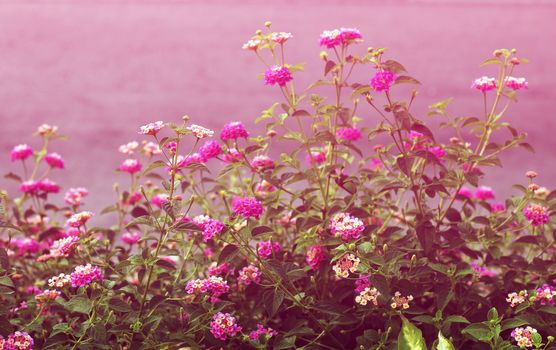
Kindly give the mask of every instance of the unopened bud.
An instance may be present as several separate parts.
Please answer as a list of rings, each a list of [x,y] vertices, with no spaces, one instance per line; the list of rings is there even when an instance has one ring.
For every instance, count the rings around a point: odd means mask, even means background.
[[[259,30],[256,30],[255,34],[257,35],[261,35],[262,34],[262,30],[258,29]]]
[[[174,201],[180,201],[184,198],[180,195],[175,195],[173,198]]]
[[[458,144],[460,143],[460,139],[457,137],[452,137],[449,139],[450,143],[454,144]]]
[[[388,245],[386,244],[383,245],[383,250],[384,252],[388,251]]]
[[[328,53],[324,51],[321,51],[319,55],[321,59],[325,60],[326,62],[328,59]]]
[[[517,49],[513,48],[512,50],[511,48],[511,53],[514,54],[518,53],[517,52]]]
[[[502,55],[502,51],[497,49],[497,51],[496,49],[493,53],[493,56],[498,57],[500,57]]]
[[[151,187],[153,184],[151,180],[147,180],[146,179],[145,184],[147,187]]]
[[[383,146],[382,144],[378,144],[374,146],[373,149],[375,152],[380,150],[384,147]]]
[[[413,254],[411,258],[411,265],[415,265],[417,261],[417,258],[415,254]]]
[[[534,171],[527,171],[525,175],[527,175],[525,176],[531,179],[535,178],[539,175]]]
[[[532,183],[530,185],[529,183],[528,190],[532,192],[538,191],[537,190],[541,187],[538,184]]]
[[[270,21],[266,21],[264,24],[264,26],[270,29],[271,25],[271,22]]]
[[[513,65],[518,65],[522,62],[519,59],[514,57],[514,59],[513,57],[510,61],[510,63]]]
[[[547,340],[549,343],[554,341],[555,337],[554,339],[554,336],[547,336]]]
[[[367,50],[368,53],[372,53],[374,49],[372,47],[368,47]]]
[[[270,130],[267,132],[267,136],[272,138],[273,137],[277,135],[277,132],[274,130]]]
[[[187,115],[184,115],[182,118],[182,119],[184,122],[188,122],[190,119],[191,118]]]

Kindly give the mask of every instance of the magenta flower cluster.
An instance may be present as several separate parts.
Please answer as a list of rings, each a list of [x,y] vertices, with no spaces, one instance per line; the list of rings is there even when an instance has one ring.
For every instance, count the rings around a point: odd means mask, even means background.
[[[239,138],[247,138],[249,135],[249,133],[242,122],[231,122],[226,124],[221,132],[220,137],[223,141],[233,140],[237,140]]]
[[[337,46],[344,45],[348,45],[357,42],[362,41],[362,36],[358,29],[352,28],[339,28],[341,29],[328,30],[324,31],[320,36],[320,45],[329,48],[333,48]]]
[[[229,337],[234,337],[239,331],[241,333],[242,327],[237,325],[236,318],[231,315],[232,314],[219,312],[214,315],[210,324],[211,328],[210,332],[218,339],[225,341]]]
[[[254,198],[248,197],[243,197],[235,196],[232,202],[232,208],[235,215],[238,215],[246,219],[248,219],[252,217],[256,219],[260,218],[264,211],[264,209],[261,202]]]
[[[205,294],[209,296],[211,302],[215,302],[220,301],[220,296],[228,292],[230,288],[227,282],[222,277],[218,276],[211,276],[206,279],[198,279],[188,282],[184,290],[189,294],[193,294],[198,295]]]
[[[531,222],[531,226],[537,226],[542,225],[548,223],[549,219],[547,208],[536,204],[532,204],[523,209],[523,213],[526,219]]]
[[[274,66],[266,70],[264,74],[264,81],[266,85],[278,85],[281,87],[285,86],[289,81],[293,80],[293,76],[288,68],[284,66]]]
[[[348,213],[338,213],[333,216],[329,228],[332,234],[337,237],[345,241],[349,241],[357,239],[361,237],[361,233],[365,228],[365,227],[362,221],[356,217],[352,216]]]
[[[318,269],[318,268],[325,259],[326,255],[325,249],[322,247],[317,245],[313,245],[309,250],[306,255],[306,261],[309,266],[314,270]]]
[[[277,242],[268,240],[270,241],[263,241],[259,243],[257,253],[261,258],[266,259],[270,258],[272,255],[277,253],[281,251],[281,246]]]
[[[70,274],[71,285],[74,287],[79,287],[86,286],[96,281],[101,282],[103,279],[103,275],[100,268],[97,266],[91,265],[89,262],[88,264],[75,267],[74,271]]]
[[[347,127],[343,127],[345,128],[339,128],[336,132],[336,138],[340,140],[351,141],[356,141],[360,139],[361,137],[361,131],[357,128]]]
[[[202,229],[203,229],[202,233],[204,242],[206,242],[222,232],[225,226],[220,220],[213,219],[208,216],[204,215],[200,215],[193,218],[192,221],[194,223]]]
[[[378,92],[383,91],[388,91],[394,82],[396,78],[395,74],[388,70],[378,70],[375,74],[370,81],[370,85],[374,90]]]

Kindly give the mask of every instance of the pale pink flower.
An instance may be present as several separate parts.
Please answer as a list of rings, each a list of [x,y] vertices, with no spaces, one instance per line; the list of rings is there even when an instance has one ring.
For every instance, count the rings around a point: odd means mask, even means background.
[[[193,133],[193,135],[199,139],[204,139],[202,138],[210,137],[214,135],[214,131],[211,130],[195,124],[192,125],[186,128],[187,129]]]
[[[53,257],[65,257],[71,254],[78,246],[79,237],[75,236],[70,236],[54,241],[51,246],[49,255]]]
[[[159,146],[159,145],[153,142],[147,142],[143,147],[143,152],[146,156],[150,157],[161,154],[163,152],[162,151]]]
[[[72,227],[79,227],[85,225],[88,220],[94,215],[92,212],[88,211],[83,211],[78,213],[74,214],[67,220],[66,225]]]
[[[391,308],[395,309],[399,308],[403,309],[407,309],[410,307],[409,303],[414,300],[412,295],[404,296],[402,296],[400,292],[398,291],[397,290],[392,298]]]
[[[155,135],[165,126],[164,122],[160,121],[155,121],[157,122],[150,123],[146,125],[141,126],[140,129],[139,134],[148,135]]]
[[[361,232],[365,229],[365,225],[363,223],[359,218],[352,216],[348,213],[337,213],[332,217],[331,222],[329,228],[332,234],[337,237],[341,238],[345,241],[349,241],[357,239],[361,237]]]
[[[292,38],[292,34],[288,32],[273,32],[270,36],[270,40],[271,40],[279,44],[283,44],[284,43],[288,40]]]
[[[48,124],[43,124],[39,126],[37,130],[37,134],[44,136],[53,134],[57,132],[58,128],[57,126],[52,126]]]
[[[335,264],[332,268],[336,274],[337,277],[348,278],[350,273],[356,272],[358,267],[360,263],[360,259],[353,254],[350,253],[345,255],[338,260],[337,260]]]
[[[254,51],[258,50],[259,47],[262,43],[260,39],[251,39],[247,41],[247,42],[243,44],[242,49],[246,50],[250,50]]]
[[[78,188],[71,188],[65,193],[64,198],[65,202],[70,205],[77,206],[81,205],[83,200],[88,194],[89,193],[87,189],[80,187]]]
[[[124,154],[130,155],[134,154],[136,150],[139,146],[139,143],[136,141],[132,141],[128,143],[120,146],[119,147],[119,152],[123,153]]]

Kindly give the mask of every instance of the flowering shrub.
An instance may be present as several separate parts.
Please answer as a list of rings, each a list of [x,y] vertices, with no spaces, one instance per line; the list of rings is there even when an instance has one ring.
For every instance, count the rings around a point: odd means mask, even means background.
[[[257,122],[264,123],[267,135],[257,135],[241,122],[227,122],[219,133],[189,122],[188,116],[178,123],[157,121],[139,128],[142,140],[125,143],[118,150],[125,156],[114,168],[130,177],[127,186],[115,186],[118,202],[98,212],[87,211],[87,188],[68,188],[63,202],[51,201],[51,194],[63,190],[51,179],[66,166],[61,155],[49,151],[50,144],[63,138],[55,126],[41,125],[36,135],[43,143],[38,151],[25,144],[17,145],[6,158],[22,165],[21,172],[5,175],[19,184],[20,193],[2,192],[0,211],[0,349],[175,349],[179,348],[246,349],[514,349],[519,348],[552,349],[556,326],[556,268],[552,214],[556,207],[556,193],[533,183],[538,174],[528,171],[517,195],[502,201],[482,178],[488,167],[501,165],[498,155],[518,145],[530,149],[523,135],[510,126],[505,115],[527,80],[512,76],[526,60],[517,56],[515,50],[498,49],[482,65],[495,68],[496,77],[480,77],[471,84],[485,107],[470,117],[453,117],[449,112],[449,99],[431,105],[428,116],[442,118],[441,125],[451,137],[444,141],[425,124],[423,112],[411,110],[417,92],[408,88],[419,84],[400,63],[387,57],[385,49],[370,49],[358,54],[363,35],[351,27],[325,31],[320,38],[325,75],[304,90],[294,84],[301,67],[285,60],[290,33],[270,31],[269,24],[243,46],[261,60],[265,88],[274,89],[284,99],[263,111]],[[105,228],[91,225],[100,215],[112,215],[113,225]],[[351,81],[354,67],[362,67],[368,74],[364,82]],[[505,142],[493,142],[494,132]],[[274,152],[274,145],[289,152]]]

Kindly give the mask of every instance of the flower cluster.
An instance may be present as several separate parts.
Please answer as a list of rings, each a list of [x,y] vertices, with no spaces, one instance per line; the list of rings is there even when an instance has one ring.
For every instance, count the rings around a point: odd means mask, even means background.
[[[239,138],[247,138],[249,135],[249,133],[242,122],[231,122],[224,125],[223,129],[221,132],[220,136],[223,141],[233,140],[237,140]]]
[[[240,270],[238,274],[238,281],[240,285],[244,285],[247,286],[254,282],[254,283],[258,284],[261,280],[261,273],[259,269],[255,266],[253,265],[248,265]]]
[[[271,328],[270,327],[266,328],[261,324],[257,324],[257,329],[254,330],[249,333],[249,340],[253,341],[257,340],[261,340],[260,339],[262,336],[264,340],[267,340],[272,337],[278,335],[278,332],[277,332]]]
[[[358,267],[360,263],[360,259],[353,254],[346,254],[338,260],[332,268],[338,278],[339,277],[345,278],[349,277],[350,272],[352,273],[356,272]]]
[[[309,266],[314,270],[318,269],[318,268],[324,260],[326,256],[326,253],[324,248],[320,246],[316,245],[315,245],[311,247],[307,253],[306,257],[306,261]]]
[[[270,258],[272,255],[277,253],[281,251],[281,247],[278,242],[272,241],[268,240],[270,241],[263,241],[258,244],[257,254],[261,257],[261,258],[266,259]]]
[[[517,306],[521,304],[527,300],[525,299],[529,296],[526,290],[523,290],[518,293],[514,292],[508,294],[506,301],[509,302],[512,308]]]
[[[388,91],[394,82],[396,78],[395,74],[388,70],[378,70],[375,74],[370,81],[370,85],[372,89],[378,92],[384,91]]]
[[[207,141],[199,148],[199,152],[198,152],[202,159],[204,163],[205,162],[210,159],[218,156],[222,153],[222,149],[218,142],[213,140],[209,140],[211,141]]]
[[[140,129],[139,134],[146,135],[155,135],[165,126],[164,122],[160,121],[155,121],[157,122],[150,123],[146,125],[140,127]]]
[[[352,141],[353,142],[359,140],[361,137],[361,132],[359,129],[355,128],[347,127],[343,127],[345,128],[339,128],[336,132],[336,138],[340,140],[348,141]]]
[[[61,187],[54,182],[48,179],[44,179],[37,181],[31,180],[23,182],[20,185],[19,190],[23,193],[33,196],[44,196],[51,193],[58,193]]]
[[[555,305],[556,292],[555,288],[547,284],[543,284],[541,287],[536,290],[535,301],[539,302],[542,305]]]
[[[214,131],[211,130],[195,124],[190,125],[192,126],[187,127],[187,130],[191,131],[193,135],[199,139],[208,138],[206,137],[211,137],[214,135]]]
[[[30,156],[33,155],[33,150],[29,145],[25,144],[19,144],[21,145],[16,145],[12,150],[10,154],[10,158],[12,162],[15,161],[20,160],[22,161],[26,159]]]
[[[93,265],[89,264],[77,266],[71,274],[70,277],[71,285],[74,287],[79,287],[86,286],[95,281],[101,282],[103,280],[103,276],[101,271],[99,267]]]
[[[136,159],[131,158],[124,160],[124,162],[119,166],[118,170],[132,174],[139,172],[142,168],[142,165],[140,161]]]
[[[69,236],[64,238],[54,241],[50,249],[50,256],[55,257],[64,257],[69,255],[75,250],[78,245],[79,237],[73,236]]]
[[[47,164],[52,168],[56,168],[63,169],[64,167],[64,161],[62,157],[57,153],[53,153],[46,154],[44,158],[44,159]]]
[[[0,349],[13,350],[32,350],[34,345],[34,341],[32,337],[26,332],[16,331],[8,336],[6,340],[0,335]]]
[[[87,189],[80,187],[78,188],[70,188],[66,193],[64,197],[65,202],[70,205],[75,206],[79,206],[82,204],[84,197],[86,197],[89,193]]]
[[[549,219],[547,208],[539,205],[532,204],[523,209],[523,213],[526,219],[531,222],[531,226],[537,226],[542,225],[548,223]]]
[[[357,303],[364,306],[368,304],[370,301],[373,305],[377,306],[378,304],[378,297],[382,294],[374,287],[366,287],[358,293],[360,294],[355,297],[356,304]]]
[[[237,326],[236,318],[231,315],[232,314],[219,312],[214,315],[210,324],[211,328],[210,332],[218,339],[225,341],[229,337],[234,337],[239,331],[240,333],[243,327]]]
[[[471,86],[471,87],[476,89],[484,93],[486,92],[497,88],[496,80],[497,79],[484,76],[474,80]]]
[[[329,228],[332,234],[337,237],[341,238],[345,241],[349,241],[357,239],[361,237],[361,233],[365,228],[363,222],[359,219],[350,215],[349,213],[338,213],[333,216]]]
[[[259,155],[254,158],[251,163],[251,166],[257,170],[260,171],[270,170],[275,168],[275,164],[273,160],[269,157],[264,155]]]
[[[362,35],[357,29],[353,28],[339,28],[341,29],[328,30],[324,31],[320,36],[320,45],[329,48],[333,48],[337,46],[344,45],[349,45],[349,44],[362,41]]]
[[[409,302],[413,301],[413,296],[411,295],[406,296],[402,296],[400,292],[398,291],[397,290],[392,298],[392,302],[390,306],[394,309],[400,308],[404,309],[408,309],[409,307]]]
[[[204,215],[200,215],[193,218],[191,221],[202,229],[203,240],[206,242],[222,232],[224,230],[225,226],[220,220],[213,219],[208,216]]]
[[[36,295],[35,298],[39,304],[45,304],[49,303],[53,301],[61,295],[60,291],[54,290],[49,290],[47,289]]]
[[[58,288],[62,288],[70,284],[71,282],[71,276],[63,273],[60,274],[52,277],[53,278],[48,279],[48,285],[51,287]]]
[[[77,228],[86,224],[87,221],[94,215],[92,212],[88,211],[84,211],[74,214],[67,220],[66,225],[70,227],[74,227]]]
[[[293,76],[288,68],[284,66],[274,66],[266,70],[264,74],[264,81],[266,85],[278,85],[281,87],[285,86],[289,81],[293,80]]]
[[[260,218],[264,211],[264,209],[261,202],[254,198],[248,197],[242,197],[236,196],[232,201],[232,208],[235,215],[239,215],[245,219],[249,219],[251,217],[258,219]]]
[[[514,329],[511,333],[511,335],[515,340],[520,348],[525,348],[532,347],[533,345],[533,339],[532,341],[533,334],[538,333],[537,330],[529,326],[528,326],[524,328],[520,327]]]
[[[189,294],[194,294],[196,295],[205,294],[209,295],[211,302],[216,302],[220,300],[219,297],[224,294],[228,292],[230,287],[226,281],[222,277],[218,276],[211,276],[207,279],[198,279],[188,282],[184,290]]]
[[[510,77],[506,77],[505,81],[505,85],[509,88],[513,90],[518,90],[523,89],[528,87],[528,83],[525,78],[519,78],[508,76]]]

